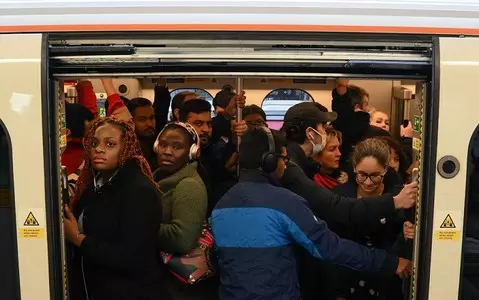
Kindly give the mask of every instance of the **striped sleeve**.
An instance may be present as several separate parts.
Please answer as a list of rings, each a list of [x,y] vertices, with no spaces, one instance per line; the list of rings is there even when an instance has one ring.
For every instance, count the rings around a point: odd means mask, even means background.
[[[69,175],[68,176],[68,193],[71,201],[71,199],[73,199],[74,194],[76,185],[76,181],[77,183],[81,171],[84,166],[84,160],[77,170]]]

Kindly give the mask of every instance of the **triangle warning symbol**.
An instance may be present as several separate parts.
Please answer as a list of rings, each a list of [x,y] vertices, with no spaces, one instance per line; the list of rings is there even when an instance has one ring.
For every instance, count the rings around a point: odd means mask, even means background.
[[[24,226],[39,226],[39,224],[37,220],[33,214],[34,213],[30,212],[29,213],[24,223]]]
[[[448,214],[442,223],[440,227],[441,228],[456,228],[456,226],[453,221],[450,215],[451,214]]]

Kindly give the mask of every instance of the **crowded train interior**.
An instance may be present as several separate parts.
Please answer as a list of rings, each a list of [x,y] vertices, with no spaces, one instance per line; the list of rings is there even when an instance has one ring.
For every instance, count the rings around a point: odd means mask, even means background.
[[[309,102],[320,104],[322,109],[337,112],[339,121],[328,122],[337,130],[332,135],[327,131],[331,143],[323,146],[329,155],[308,158],[322,167],[306,174],[318,184],[334,191],[334,186],[348,182],[347,178],[366,176],[366,180],[374,185],[384,170],[394,168],[399,180],[389,186],[411,183],[413,168],[420,169],[422,128],[423,109],[422,104],[432,75],[431,62],[433,51],[430,44],[416,40],[397,42],[386,40],[379,42],[365,41],[352,43],[343,38],[333,41],[305,35],[273,35],[266,38],[258,34],[240,38],[233,34],[218,40],[211,40],[200,35],[176,35],[162,35],[161,40],[146,36],[136,36],[126,44],[116,35],[107,40],[72,35],[68,40],[54,36],[50,42],[50,68],[62,97],[69,103],[84,103],[91,86],[95,94],[98,115],[105,117],[111,111],[107,100],[114,93],[119,94],[129,109],[128,100],[146,98],[153,103],[156,127],[149,130],[157,135],[166,122],[177,120],[191,122],[203,143],[203,135],[208,135],[208,126],[212,132],[212,140],[216,141],[217,124],[204,125],[203,120],[191,120],[175,116],[175,110],[183,111],[176,103],[175,96],[183,97],[183,106],[188,106],[189,99],[202,99],[211,103],[211,117],[218,118],[228,107],[232,94],[244,92],[246,103],[247,108],[233,117],[243,117],[247,125],[263,125],[287,134],[283,127],[287,110],[300,103]],[[410,275],[421,270],[412,270],[400,280],[393,279],[381,286],[376,277],[333,268],[307,259],[300,254],[299,279],[302,299],[365,299],[369,297],[392,299],[408,297],[417,282],[411,281]],[[358,170],[348,158],[353,155],[354,146],[363,139],[387,136],[394,140],[389,145],[391,155],[379,170]],[[381,242],[361,238],[362,233],[349,231],[331,221],[328,226],[342,237],[351,239],[369,247],[392,248],[398,234],[405,236],[406,227],[421,223],[420,204],[415,215],[414,207],[402,212],[400,225],[385,229],[380,235]],[[167,287],[173,299],[213,299],[216,294],[215,279],[208,279],[186,292]],[[207,217],[227,190],[216,176],[229,177],[207,170],[208,209]],[[130,109],[138,135],[141,126],[147,123],[153,111],[135,109],[138,116]],[[412,256],[414,235],[405,238],[402,256],[418,264],[420,255]],[[320,284],[304,275],[327,270],[337,276]],[[239,120],[231,120],[233,134],[224,134],[235,141],[239,134],[236,125]],[[231,160],[226,159],[230,171],[235,179],[241,164],[231,166]],[[345,108],[342,96],[352,93],[351,107]],[[353,130],[364,126],[378,128],[378,132],[368,129],[360,134]],[[338,190],[337,194],[355,198],[361,195]],[[364,117],[354,118],[342,116],[345,110]],[[219,289],[220,298],[225,299],[231,291]],[[150,166],[156,169],[161,162],[152,162]],[[115,48],[104,46],[115,42]],[[318,217],[329,220],[323,213]],[[369,173],[378,175],[367,179]],[[219,236],[215,236],[215,242],[220,243]],[[164,121],[166,106],[168,119]],[[214,210],[210,222],[214,223]],[[176,285],[167,280],[166,285]],[[379,138],[374,141],[383,145]],[[99,79],[94,73],[103,75]]]

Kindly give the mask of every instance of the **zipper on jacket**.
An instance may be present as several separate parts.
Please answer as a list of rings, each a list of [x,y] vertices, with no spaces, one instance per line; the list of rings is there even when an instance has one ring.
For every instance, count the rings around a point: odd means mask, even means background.
[[[81,267],[83,282],[86,298],[86,300],[90,300],[87,286],[85,274],[84,269],[84,264],[83,255],[81,258]]]

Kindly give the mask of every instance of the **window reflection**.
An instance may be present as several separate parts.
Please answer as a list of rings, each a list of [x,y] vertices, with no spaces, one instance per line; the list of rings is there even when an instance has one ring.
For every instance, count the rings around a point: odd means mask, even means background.
[[[178,88],[170,92],[170,96],[172,100],[177,94],[184,92],[192,92],[198,94],[200,99],[202,99],[208,101],[212,106],[213,107],[213,101],[214,97],[207,91],[203,89],[197,88]],[[170,106],[168,115],[171,115],[171,106]],[[213,108],[212,109],[212,117],[213,115]]]

